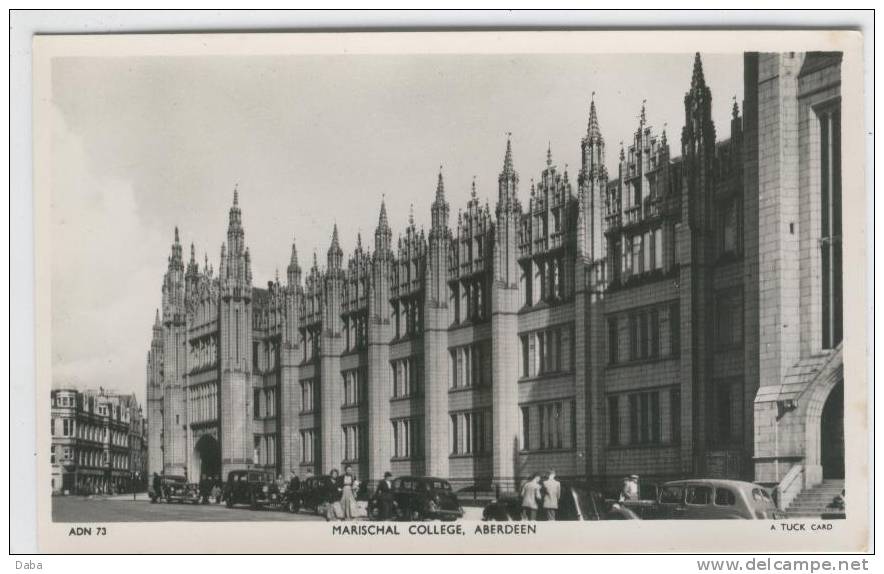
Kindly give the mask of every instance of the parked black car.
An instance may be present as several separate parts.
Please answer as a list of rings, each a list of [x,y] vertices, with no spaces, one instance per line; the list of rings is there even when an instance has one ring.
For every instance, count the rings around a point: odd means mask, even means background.
[[[160,480],[160,492],[154,492],[152,485],[148,493],[152,503],[161,502],[171,503],[172,502],[189,502],[194,504],[198,504],[200,500],[197,485],[188,483],[186,477],[177,475],[161,475]]]
[[[417,521],[428,519],[455,520],[462,517],[465,512],[447,480],[431,477],[414,477],[408,476],[395,479],[392,484],[393,504],[394,516],[399,519]],[[380,506],[377,497],[373,496],[369,502],[369,516],[374,519],[379,518]]]
[[[300,483],[300,489],[296,492],[290,492],[287,507],[290,512],[297,512],[302,508],[308,508],[318,514],[324,509],[326,505],[340,499],[341,495],[341,489],[334,478],[328,475],[311,476]]]
[[[605,500],[604,495],[599,491],[583,485],[562,483],[561,488],[561,497],[559,501],[556,519],[558,521],[630,520],[639,518],[637,514],[622,505]],[[483,511],[483,521],[515,521],[522,520],[521,498],[517,495],[512,494],[501,498],[487,505]],[[538,511],[537,520],[544,521],[548,518],[542,508]]]
[[[238,470],[229,472],[224,491],[224,499],[228,508],[232,507],[237,504],[247,504],[252,510],[268,507],[281,507],[284,503],[283,497],[274,481],[272,474],[257,470]]]

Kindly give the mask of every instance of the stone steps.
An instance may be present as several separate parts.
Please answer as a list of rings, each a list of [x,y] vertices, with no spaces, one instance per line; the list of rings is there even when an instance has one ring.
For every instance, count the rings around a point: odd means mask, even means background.
[[[844,518],[844,512],[829,507],[835,497],[840,494],[845,485],[842,479],[836,480],[825,480],[820,484],[799,494],[792,502],[786,511],[788,517],[801,518],[818,518],[824,515],[828,518]]]

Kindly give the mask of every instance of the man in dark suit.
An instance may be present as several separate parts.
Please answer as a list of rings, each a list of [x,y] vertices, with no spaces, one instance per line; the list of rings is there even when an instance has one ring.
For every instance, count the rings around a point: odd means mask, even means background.
[[[392,517],[393,504],[392,481],[392,473],[388,471],[384,473],[384,479],[378,483],[376,491],[379,505],[379,520],[390,520]]]

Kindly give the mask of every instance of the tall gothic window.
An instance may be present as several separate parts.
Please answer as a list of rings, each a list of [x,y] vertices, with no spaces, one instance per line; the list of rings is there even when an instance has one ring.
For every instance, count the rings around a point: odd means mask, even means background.
[[[840,107],[836,106],[818,111],[821,131],[820,145],[821,159],[821,233],[820,243],[822,266],[821,280],[822,308],[822,348],[833,348],[842,340],[843,328],[841,217],[841,174]]]

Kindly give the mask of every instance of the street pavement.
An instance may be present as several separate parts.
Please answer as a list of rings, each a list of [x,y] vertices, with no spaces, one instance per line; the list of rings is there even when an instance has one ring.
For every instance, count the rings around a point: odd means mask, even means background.
[[[99,496],[86,497],[80,496],[56,496],[52,498],[52,517],[54,522],[71,523],[153,522],[193,521],[198,522],[254,521],[325,521],[325,517],[316,515],[310,511],[303,510],[295,514],[278,510],[251,510],[245,506],[228,509],[224,504],[211,504],[201,505],[166,503],[151,504],[145,495],[141,494],[134,501],[131,495]],[[464,520],[481,520],[481,508],[466,507]]]
[[[133,501],[132,496],[95,496],[87,498],[80,496],[56,496],[52,498],[52,516],[54,522],[84,523],[125,522],[143,522],[193,521],[200,522],[248,521],[324,521],[325,518],[306,511],[295,514],[277,510],[263,510],[253,511],[246,507],[236,507],[229,509],[223,504],[207,504],[206,505],[151,503],[144,496]]]

